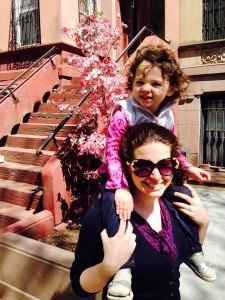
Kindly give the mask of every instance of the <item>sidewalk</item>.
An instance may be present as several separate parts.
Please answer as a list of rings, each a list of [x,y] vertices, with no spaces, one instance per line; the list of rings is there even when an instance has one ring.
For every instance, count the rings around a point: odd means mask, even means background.
[[[182,300],[220,300],[225,299],[225,187],[212,187],[191,185],[195,187],[198,194],[208,212],[210,220],[210,223],[204,245],[205,258],[212,263],[216,270],[217,274],[217,280],[211,283],[206,282],[197,277],[184,263],[181,267],[181,286],[180,288]]]

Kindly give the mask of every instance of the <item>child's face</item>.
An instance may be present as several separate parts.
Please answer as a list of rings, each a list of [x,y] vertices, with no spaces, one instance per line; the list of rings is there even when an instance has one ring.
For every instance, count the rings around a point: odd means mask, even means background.
[[[163,78],[161,70],[157,66],[153,66],[147,61],[143,61],[138,67],[135,75],[132,89],[134,98],[143,108],[147,109],[155,115],[159,114],[159,107],[161,103],[162,103],[166,96],[170,96],[173,94],[173,90],[170,87],[169,81]]]

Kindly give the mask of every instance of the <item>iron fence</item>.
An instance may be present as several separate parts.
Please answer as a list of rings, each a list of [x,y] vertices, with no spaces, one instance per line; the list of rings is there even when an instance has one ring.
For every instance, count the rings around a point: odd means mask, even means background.
[[[225,0],[203,0],[203,41],[216,40],[225,38]]]
[[[212,100],[207,103],[206,107],[202,107],[205,125],[204,126],[205,130],[204,131],[204,142],[203,140],[204,147],[203,152],[204,162],[212,165],[221,167],[225,168],[225,100]]]

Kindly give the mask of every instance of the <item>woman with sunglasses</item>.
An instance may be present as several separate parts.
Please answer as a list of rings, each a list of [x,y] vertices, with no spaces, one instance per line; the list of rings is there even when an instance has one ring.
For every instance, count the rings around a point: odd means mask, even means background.
[[[107,294],[107,286],[112,278],[120,269],[132,254],[135,259],[135,263],[131,270],[132,276],[132,286],[130,295],[122,298],[126,300],[130,299],[139,300],[143,299],[156,300],[180,300],[179,285],[179,266],[189,258],[190,244],[180,219],[178,215],[169,209],[171,203],[164,198],[166,190],[172,185],[186,178],[184,167],[178,160],[179,154],[179,145],[176,137],[167,129],[159,125],[148,123],[142,123],[129,128],[121,140],[119,153],[134,201],[134,209],[128,222],[121,220],[118,231],[114,237],[109,238],[102,222],[101,201],[96,201],[87,212],[83,221],[75,254],[75,259],[71,268],[71,280],[74,291],[81,297],[86,297],[98,292],[103,289],[102,299],[111,299],[111,295]],[[208,216],[194,189],[187,185],[186,186],[190,191],[190,196],[180,193],[176,193],[184,202],[174,202],[180,212],[184,214],[197,224],[198,228],[199,242],[203,242],[208,224]]]
[[[110,237],[114,236],[118,229],[119,223],[119,218],[125,220],[129,219],[134,204],[125,175],[123,171],[118,153],[119,144],[120,140],[129,126],[144,122],[150,122],[158,124],[167,128],[174,133],[176,132],[175,124],[172,110],[172,106],[179,100],[188,87],[189,81],[181,69],[173,51],[169,46],[155,45],[139,48],[135,57],[127,66],[126,70],[129,76],[129,82],[132,86],[132,92],[129,99],[118,101],[112,116],[108,130],[106,145],[106,162],[101,169],[102,183],[101,189],[102,193],[102,212],[104,225]],[[193,239],[192,250],[187,265],[202,279],[206,281],[214,281],[216,278],[216,274],[210,263],[206,261],[200,244]],[[131,268],[135,264],[132,256],[117,274],[109,288],[109,294],[118,298],[119,296],[124,297],[130,294],[131,278]],[[208,172],[202,169],[195,167],[187,161],[185,157],[180,152],[178,160],[183,163],[188,173],[188,175],[202,182],[210,180],[210,176]],[[177,185],[168,191],[167,195],[168,199],[173,199],[175,191],[189,194],[189,191],[182,186]],[[195,233],[196,229],[188,224],[186,229]]]

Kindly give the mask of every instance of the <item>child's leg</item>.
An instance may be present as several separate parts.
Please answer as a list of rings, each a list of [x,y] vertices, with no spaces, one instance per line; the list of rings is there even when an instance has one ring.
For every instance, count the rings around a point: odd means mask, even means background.
[[[112,190],[104,190],[104,192],[102,194],[101,204],[102,218],[105,229],[106,228],[108,236],[111,237],[113,237],[117,232],[119,228],[119,218],[116,212],[114,200],[115,192]]]
[[[170,202],[168,203],[166,202],[169,209],[169,210],[173,212],[173,213],[179,221],[184,231],[187,233],[188,239],[191,244],[191,248],[193,253],[196,252],[201,252],[202,250],[202,246],[199,242],[198,228],[197,224],[192,221],[189,217],[180,211],[171,203],[175,202],[179,202],[184,201],[184,200],[174,195],[175,192],[178,192],[191,196],[191,194],[189,190],[184,186],[180,185],[172,185],[174,186],[168,188],[165,193],[165,199]]]
[[[107,298],[110,300],[112,299],[114,300],[122,297],[125,300],[131,299],[132,295],[131,286],[131,278],[132,280],[131,271],[131,267],[134,266],[134,259],[132,255],[128,261],[121,268],[116,274],[113,279],[108,288]],[[118,230],[120,221],[118,215],[116,214],[115,201],[114,199],[115,195],[115,190],[109,190],[105,189],[106,178],[102,178],[101,191],[102,196],[101,203],[102,217],[103,223],[109,237],[113,237]]]
[[[180,198],[175,196],[174,193],[179,192],[191,196],[190,192],[185,186],[179,185],[175,185],[169,188],[168,188],[165,194],[166,203],[169,210],[173,212],[176,217],[179,221],[182,227],[187,234],[188,239],[191,245],[191,251],[189,259],[186,263],[193,271],[197,276],[206,281],[214,281],[217,277],[215,271],[210,263],[206,261],[202,250],[202,246],[199,242],[198,227],[189,217],[178,210],[170,203],[184,201]]]

